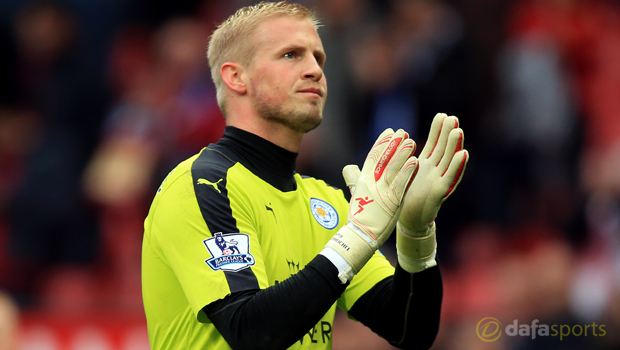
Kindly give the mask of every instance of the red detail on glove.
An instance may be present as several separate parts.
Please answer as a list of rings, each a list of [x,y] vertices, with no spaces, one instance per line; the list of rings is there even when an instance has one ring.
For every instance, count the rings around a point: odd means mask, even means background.
[[[438,134],[437,139],[435,142],[435,144],[432,149],[427,158],[428,160],[432,155],[437,145],[440,137],[443,126],[443,121],[441,125],[440,124],[440,129]],[[447,118],[448,117],[444,116],[443,119]]]
[[[462,150],[463,138],[463,134],[464,133],[460,132],[459,138],[455,152],[455,153],[461,150]]]
[[[457,145],[455,151],[455,153],[461,150],[462,150],[463,138],[463,134],[464,133],[460,132],[458,142],[457,140]],[[448,166],[442,175],[442,177],[443,177],[449,168]]]
[[[463,170],[467,157],[467,152],[464,152],[463,158],[452,183],[446,193],[443,197],[444,198],[445,198],[451,194],[455,187],[462,174]]]
[[[358,206],[359,206],[359,210],[355,213],[353,214],[356,215],[361,212],[365,209],[364,206],[375,201],[373,199],[369,200],[368,201],[368,197],[363,198],[359,197],[361,198],[356,198],[355,200],[359,201]]]
[[[390,160],[398,149],[398,147],[402,140],[402,138],[397,138],[392,140],[383,153],[375,169],[374,173],[375,177],[375,181],[378,181],[385,169]]]
[[[416,176],[418,171],[419,171],[419,164],[418,166],[415,170],[410,179],[407,185],[404,193],[406,193],[414,180]]]

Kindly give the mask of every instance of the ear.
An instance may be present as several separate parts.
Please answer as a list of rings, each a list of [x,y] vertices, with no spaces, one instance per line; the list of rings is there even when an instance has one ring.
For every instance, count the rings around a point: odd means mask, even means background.
[[[242,66],[236,63],[232,62],[227,62],[222,65],[220,71],[221,77],[228,88],[240,94],[245,94],[247,91],[246,81],[246,77]]]

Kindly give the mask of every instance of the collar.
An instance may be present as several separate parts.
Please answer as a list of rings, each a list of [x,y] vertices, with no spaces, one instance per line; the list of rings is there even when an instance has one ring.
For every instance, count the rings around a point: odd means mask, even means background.
[[[296,189],[296,183],[294,177],[295,172],[296,160],[298,153],[291,152],[259,136],[235,127],[226,126],[223,137],[216,144],[234,153],[234,159],[243,165],[256,175],[273,186],[284,192],[292,191]]]

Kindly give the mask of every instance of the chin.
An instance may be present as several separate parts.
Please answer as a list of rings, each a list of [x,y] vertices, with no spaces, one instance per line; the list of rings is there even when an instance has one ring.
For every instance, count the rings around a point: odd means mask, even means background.
[[[295,131],[301,133],[306,133],[317,128],[321,124],[322,120],[322,114],[295,114],[297,115],[291,114],[288,119],[282,120],[282,124]]]
[[[256,104],[258,115],[262,118],[266,120],[280,124],[298,133],[305,133],[315,129],[315,128],[319,126],[323,119],[322,110],[322,103],[313,103],[310,106],[306,105],[302,106],[298,105],[291,108],[282,108],[281,106],[273,105],[269,105],[262,103]]]
[[[313,123],[308,123],[308,126],[304,132],[305,133],[306,133],[315,129],[321,124],[322,120],[322,116],[320,116],[315,120],[313,120]]]

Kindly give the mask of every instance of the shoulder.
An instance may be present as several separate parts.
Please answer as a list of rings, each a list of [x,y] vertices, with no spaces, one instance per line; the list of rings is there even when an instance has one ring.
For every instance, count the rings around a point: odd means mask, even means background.
[[[209,175],[220,176],[225,176],[228,170],[236,164],[237,162],[224,152],[225,151],[216,145],[211,145],[208,147],[203,148],[201,152],[194,157],[191,166],[191,171],[194,176],[205,176]]]
[[[195,184],[196,180],[203,178],[202,182],[207,179],[211,179],[216,177],[220,178],[225,177],[227,170],[236,163],[217,150],[209,147],[205,147],[197,154],[181,162],[166,176],[157,192],[158,194],[162,194],[178,187],[179,184],[187,182]]]
[[[334,193],[342,193],[341,189],[328,183],[321,179],[318,179],[314,177],[305,175],[297,174],[296,172],[295,176],[298,182],[298,183],[302,184],[306,187],[315,189],[319,189]]]
[[[324,198],[331,201],[348,203],[348,202],[342,189],[331,185],[327,183],[323,180],[308,176],[297,174],[295,174],[298,183],[300,188],[305,191],[311,196],[319,198]]]
[[[159,216],[172,217],[176,220],[189,220],[195,223],[196,228],[205,222],[210,232],[236,232],[236,226],[231,207],[231,202],[228,181],[229,170],[238,164],[212,145],[201,150],[201,152],[182,162],[169,174],[158,191],[152,209],[153,213],[157,212]]]

